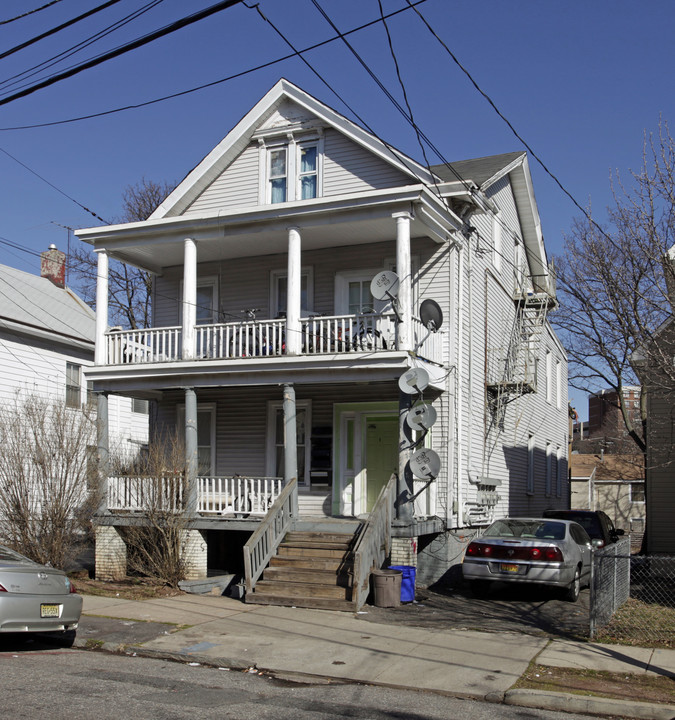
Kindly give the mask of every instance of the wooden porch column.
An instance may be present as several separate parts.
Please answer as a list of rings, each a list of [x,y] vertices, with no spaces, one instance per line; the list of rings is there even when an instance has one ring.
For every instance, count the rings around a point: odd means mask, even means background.
[[[184,269],[182,311],[182,360],[195,359],[195,338],[197,291],[197,254],[195,241],[188,237],[184,241]]]
[[[108,394],[103,392],[96,393],[97,399],[97,423],[96,421],[97,435],[98,503],[96,514],[101,515],[109,514],[109,432],[108,407]]]
[[[288,270],[286,324],[286,351],[288,355],[300,355],[302,351],[302,330],[300,318],[301,312],[301,239],[298,227],[290,227],[288,231]]]
[[[95,350],[95,365],[103,365],[107,364],[107,347],[105,334],[108,329],[108,303],[109,281],[109,264],[107,252],[103,249],[95,251],[97,255],[97,278],[96,299]]]
[[[408,351],[412,349],[411,339],[412,335],[412,278],[411,263],[410,230],[411,214],[407,212],[393,214],[396,221],[396,272],[399,278],[399,312],[402,319],[398,329],[399,339],[399,350]]]
[[[185,420],[186,486],[186,511],[189,516],[197,513],[198,499],[198,436],[196,391],[192,388],[185,388]]]

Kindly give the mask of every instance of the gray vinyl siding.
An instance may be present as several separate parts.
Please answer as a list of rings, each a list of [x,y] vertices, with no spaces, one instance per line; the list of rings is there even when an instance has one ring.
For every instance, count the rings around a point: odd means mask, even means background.
[[[324,141],[323,196],[328,197],[377,189],[382,189],[404,185],[414,184],[415,181],[386,162],[374,156],[368,151],[335,130],[327,130]]]
[[[218,211],[243,207],[252,207],[258,205],[259,191],[259,151],[256,143],[247,147],[228,167],[224,172],[201,193],[185,211],[185,214],[194,213],[211,213],[216,214]]]

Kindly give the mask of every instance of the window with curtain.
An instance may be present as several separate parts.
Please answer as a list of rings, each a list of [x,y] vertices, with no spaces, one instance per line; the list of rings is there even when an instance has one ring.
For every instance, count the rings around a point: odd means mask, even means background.
[[[66,362],[66,407],[79,407],[81,402],[81,365]]]
[[[271,149],[269,153],[269,181],[270,203],[273,204],[285,202],[287,198],[287,147]]]
[[[311,199],[317,197],[318,180],[317,157],[317,145],[299,146],[299,173],[300,199]]]

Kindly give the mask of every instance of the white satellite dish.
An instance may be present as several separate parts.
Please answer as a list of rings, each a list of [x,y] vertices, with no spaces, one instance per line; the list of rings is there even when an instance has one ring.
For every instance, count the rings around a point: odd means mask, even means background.
[[[411,395],[420,393],[426,388],[429,382],[429,376],[426,370],[420,367],[412,368],[404,373],[399,379],[399,388],[405,393]]]
[[[381,301],[392,300],[398,295],[399,287],[399,279],[396,273],[392,271],[382,271],[375,276],[371,281],[370,288],[370,292],[374,298]]]
[[[410,409],[406,416],[406,423],[414,430],[421,431],[425,431],[431,428],[437,420],[437,414],[436,410],[433,406],[422,403]]]
[[[426,448],[422,448],[411,457],[409,462],[413,475],[418,478],[426,480],[433,479],[438,476],[441,464],[440,458],[434,450]]]

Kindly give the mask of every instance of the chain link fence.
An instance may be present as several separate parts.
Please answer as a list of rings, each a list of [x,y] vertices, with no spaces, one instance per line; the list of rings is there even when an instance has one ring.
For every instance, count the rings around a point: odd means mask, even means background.
[[[594,553],[591,589],[590,614],[590,637],[596,640],[654,647],[675,648],[675,556],[655,555],[630,555],[630,539],[626,538]]]

